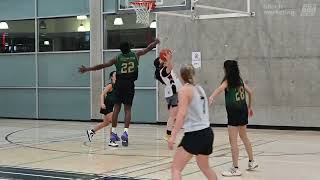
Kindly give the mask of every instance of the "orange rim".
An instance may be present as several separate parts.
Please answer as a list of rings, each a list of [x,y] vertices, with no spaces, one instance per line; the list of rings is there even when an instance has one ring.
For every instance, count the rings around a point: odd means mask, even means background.
[[[143,6],[147,8],[148,10],[152,10],[155,9],[156,5],[156,2],[152,0],[138,0],[136,1],[130,3],[130,4]]]

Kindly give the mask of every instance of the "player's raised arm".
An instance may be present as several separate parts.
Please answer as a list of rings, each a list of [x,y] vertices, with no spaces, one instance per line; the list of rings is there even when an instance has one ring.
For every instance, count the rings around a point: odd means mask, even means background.
[[[172,69],[173,71],[172,55],[172,52],[170,51],[168,51],[165,56],[166,61],[164,62],[166,67],[166,71],[168,74],[171,73]]]
[[[109,67],[115,64],[116,62],[116,58],[114,58],[105,63],[101,64],[91,67],[86,67],[82,65],[83,66],[79,67],[79,71],[80,73],[84,73],[90,71],[94,71],[101,70],[101,69]]]
[[[147,46],[148,47],[144,49],[137,52],[136,54],[138,57],[139,59],[140,57],[141,56],[142,56],[146,54],[154,48],[156,47],[156,45],[160,43],[159,39],[155,39],[155,41],[151,43]]]

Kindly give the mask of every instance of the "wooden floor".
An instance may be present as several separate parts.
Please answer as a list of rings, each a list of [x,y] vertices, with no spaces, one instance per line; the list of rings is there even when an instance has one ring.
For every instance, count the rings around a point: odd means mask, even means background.
[[[168,151],[166,142],[162,138],[165,131],[165,126],[153,125],[132,125],[129,131],[129,147],[112,148],[107,146],[109,128],[98,132],[90,144],[84,131],[98,123],[81,122],[47,121],[0,119],[0,177],[29,177],[27,179],[41,178],[46,179],[72,179],[76,177],[83,177],[77,179],[90,179],[101,176],[130,177],[137,179],[170,179],[170,167],[174,151]],[[231,166],[230,148],[226,128],[213,128],[215,133],[214,151],[210,159],[211,166],[219,175],[219,179],[242,180],[314,180],[320,179],[317,173],[320,169],[320,132],[303,131],[257,130],[250,129],[249,133],[253,146],[256,159],[260,166],[259,170],[247,172],[246,169],[248,160],[243,145],[240,144],[240,167],[244,176],[232,178],[225,178],[220,175],[221,171]],[[183,172],[183,179],[190,180],[200,180],[205,178],[199,170],[193,158]],[[120,124],[117,132],[121,134],[124,124]]]

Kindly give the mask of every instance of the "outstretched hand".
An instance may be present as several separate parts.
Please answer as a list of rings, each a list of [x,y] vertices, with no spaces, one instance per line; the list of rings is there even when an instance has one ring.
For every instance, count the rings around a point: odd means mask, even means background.
[[[211,95],[209,98],[209,104],[210,106],[214,103],[214,99]]]
[[[81,74],[87,72],[88,71],[86,67],[82,65],[78,68],[78,70]]]
[[[157,44],[161,43],[160,42],[160,41],[157,37],[154,42]]]

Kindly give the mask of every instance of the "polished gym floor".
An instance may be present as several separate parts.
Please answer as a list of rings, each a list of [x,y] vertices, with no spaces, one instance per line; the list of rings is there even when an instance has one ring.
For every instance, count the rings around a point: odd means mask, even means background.
[[[174,151],[168,150],[166,141],[161,139],[165,131],[165,126],[155,125],[132,125],[129,131],[129,147],[112,148],[107,146],[109,128],[100,131],[94,137],[93,142],[88,142],[85,131],[98,123],[89,122],[47,121],[18,119],[0,119],[0,179],[162,179],[170,179],[170,167]],[[220,172],[231,167],[231,157],[227,128],[213,128],[215,133],[214,151],[210,159],[211,167],[219,174],[219,179],[234,180],[313,180],[320,179],[317,173],[320,168],[320,131],[261,130],[252,128],[248,130],[253,146],[256,159],[260,167],[255,171],[246,171],[247,165],[247,159],[243,145],[239,144],[240,152],[240,166],[243,176],[229,178],[221,177]],[[192,159],[183,172],[183,179],[190,180],[197,180],[206,179],[200,171],[194,159]],[[119,124],[118,132],[121,136],[124,124]]]

